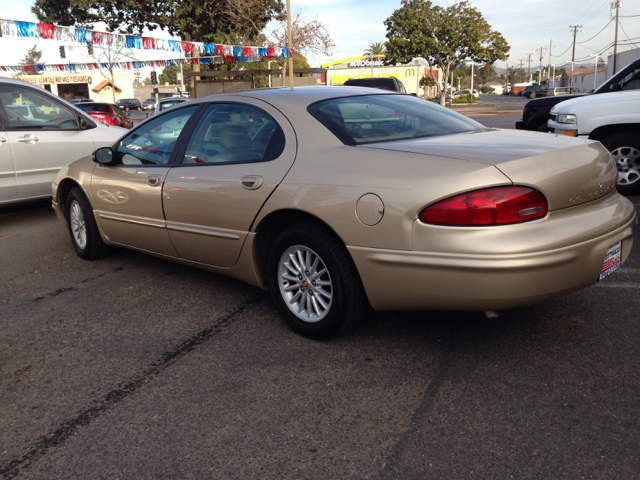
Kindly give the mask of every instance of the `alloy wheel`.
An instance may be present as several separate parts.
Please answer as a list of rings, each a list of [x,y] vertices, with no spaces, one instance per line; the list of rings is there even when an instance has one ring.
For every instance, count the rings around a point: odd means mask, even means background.
[[[87,245],[87,232],[85,220],[82,211],[81,207],[77,201],[73,200],[70,207],[70,219],[71,228],[74,240],[80,249],[85,249]]]
[[[640,180],[640,151],[634,147],[626,146],[615,148],[611,153],[616,163],[618,172],[618,183],[621,185],[629,185],[635,183]]]
[[[291,312],[297,317],[305,322],[314,323],[320,321],[328,315],[333,301],[334,291],[331,278],[324,262],[314,251],[304,245],[294,245],[287,249],[282,255],[278,263],[278,283],[281,295]]]

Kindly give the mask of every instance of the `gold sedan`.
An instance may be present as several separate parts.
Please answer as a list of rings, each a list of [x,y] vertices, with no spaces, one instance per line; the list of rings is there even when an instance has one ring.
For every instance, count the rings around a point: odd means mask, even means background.
[[[261,90],[213,96],[185,102],[142,123],[111,147],[97,149],[92,156],[72,163],[59,172],[52,185],[54,210],[69,230],[76,252],[84,259],[102,258],[118,245],[237,278],[270,291],[283,318],[295,331],[313,338],[325,338],[355,325],[370,304],[377,311],[418,309],[493,310],[518,307],[554,297],[594,284],[616,270],[629,255],[636,215],[632,204],[616,192],[616,168],[610,154],[597,142],[531,132],[490,129],[445,108],[412,96],[356,87],[304,87]]]

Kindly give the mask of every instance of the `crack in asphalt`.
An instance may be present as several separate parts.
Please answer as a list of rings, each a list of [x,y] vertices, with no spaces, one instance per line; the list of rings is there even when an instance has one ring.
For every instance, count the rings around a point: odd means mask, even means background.
[[[212,324],[161,355],[158,359],[145,368],[141,374],[134,378],[122,383],[89,406],[85,408],[74,417],[67,420],[58,426],[51,434],[42,437],[24,454],[19,457],[0,465],[0,478],[13,478],[19,474],[20,470],[28,466],[50,449],[61,445],[81,427],[86,426],[94,419],[105,413],[114,406],[133,394],[139,389],[162,372],[178,359],[184,356],[219,333],[226,327],[235,322],[248,307],[263,300],[267,294],[264,293],[246,301],[237,308],[216,320]]]
[[[455,356],[457,333],[457,329],[453,326],[447,345],[447,349],[442,358],[440,363],[435,372],[433,379],[429,384],[424,394],[422,401],[413,414],[409,427],[393,447],[385,466],[379,478],[399,478],[396,471],[399,466],[398,461],[407,441],[417,430],[417,426],[422,424],[420,420],[426,416],[433,408],[438,394],[442,386],[447,378],[450,366]]]
[[[51,292],[41,296],[33,298],[32,301],[36,302],[43,299],[47,296],[56,296],[63,293],[76,290],[79,288],[71,286],[73,287],[63,287]],[[84,279],[75,284],[83,284],[103,277],[111,273],[120,271],[125,268],[121,266],[117,266],[119,267],[112,268],[111,271],[105,272],[95,276]]]

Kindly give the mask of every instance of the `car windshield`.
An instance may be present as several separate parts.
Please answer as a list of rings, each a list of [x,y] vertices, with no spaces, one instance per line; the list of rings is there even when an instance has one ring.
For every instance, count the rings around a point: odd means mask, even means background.
[[[78,108],[86,112],[95,112],[110,113],[109,105],[105,104],[82,103],[77,105],[77,109]]]
[[[486,128],[484,126],[457,113],[409,95],[360,95],[362,96],[335,98],[314,103],[307,108],[309,112],[346,144],[351,145],[387,141],[402,140],[410,138],[436,136],[472,131]]]

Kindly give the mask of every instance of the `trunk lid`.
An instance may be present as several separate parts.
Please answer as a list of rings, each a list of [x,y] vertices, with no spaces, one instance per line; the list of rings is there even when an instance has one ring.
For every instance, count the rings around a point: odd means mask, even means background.
[[[495,166],[515,184],[537,188],[547,199],[551,211],[582,204],[597,199],[615,190],[617,171],[609,152],[598,142],[565,137],[544,133],[509,130],[487,129],[467,133],[401,141],[361,145],[355,148],[372,148],[393,151],[409,152],[458,159]]]

